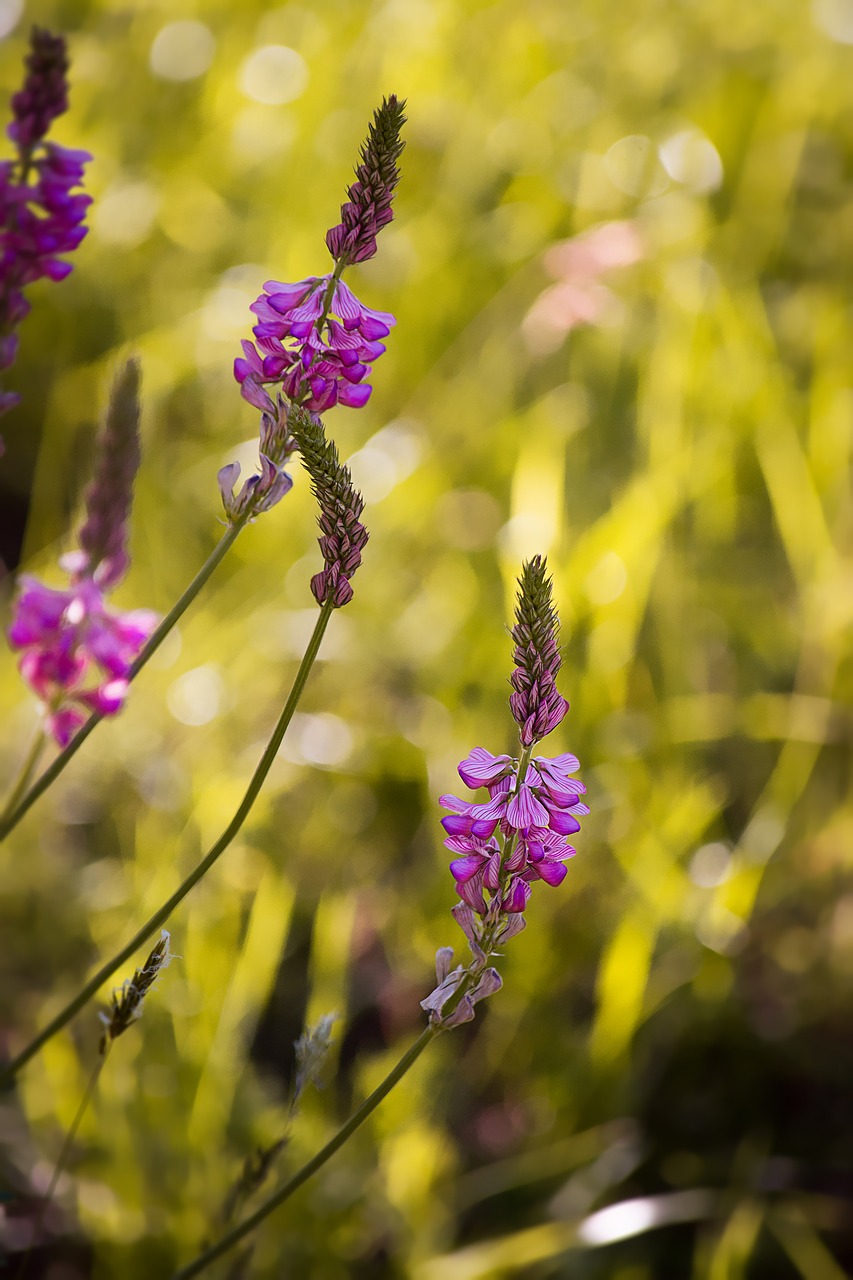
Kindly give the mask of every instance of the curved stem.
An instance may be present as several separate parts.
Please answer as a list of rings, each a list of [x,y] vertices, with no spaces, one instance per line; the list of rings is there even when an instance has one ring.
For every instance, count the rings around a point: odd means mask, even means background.
[[[230,1250],[252,1231],[324,1165],[363,1123],[407,1072],[435,1036],[441,1032],[437,1027],[427,1027],[382,1082],[367,1098],[324,1147],[251,1215],[174,1275],[172,1280],[187,1280],[198,1275],[211,1263]]]
[[[0,1073],[0,1089],[10,1084],[20,1069],[95,995],[101,987],[167,919],[192,888],[202,879],[235,838],[249,814],[268,774],[303,691],[334,606],[331,598],[322,606],[317,622],[281,715],[239,806],[225,830],[210,850],[174,892],[138,931],[131,940],[88,981],[71,1001],[48,1024]]]
[[[26,756],[22,764],[16,781],[0,816],[0,822],[4,822],[10,814],[14,812],[21,798],[28,786],[32,775],[36,768],[47,741],[46,735],[43,728],[38,728],[35,733]]]
[[[228,528],[193,580],[155,630],[130,668],[128,679],[132,681],[154,654],[201,590],[235,541],[251,514],[247,512]],[[61,773],[103,717],[96,711],[87,721],[14,807],[10,804],[0,820],[0,842],[7,836],[44,792]]]

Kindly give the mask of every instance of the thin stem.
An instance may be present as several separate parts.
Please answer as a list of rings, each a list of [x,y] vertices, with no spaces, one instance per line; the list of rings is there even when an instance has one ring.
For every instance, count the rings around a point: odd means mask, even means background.
[[[154,631],[130,669],[128,679],[132,681],[161,645],[208,580],[234,542],[252,513],[247,511],[228,528],[204,564],[176,603]],[[0,842],[7,836],[44,792],[61,773],[103,717],[100,713],[95,711],[14,808],[9,806],[0,820]]]
[[[99,1077],[107,1058],[109,1045],[98,1057],[77,1110],[68,1131],[56,1162],[49,1186],[42,1200],[33,1228],[32,1236],[18,1273],[17,1280],[24,1280],[31,1254],[38,1238],[45,1215],[52,1202],[59,1179],[64,1169],[79,1128],[95,1090]]]
[[[21,797],[26,790],[47,742],[46,734],[42,728],[38,728],[35,733],[26,756],[21,766],[19,773],[0,818],[0,822],[4,822],[8,816],[14,811]]]
[[[281,715],[239,806],[225,830],[210,850],[174,892],[137,932],[132,939],[87,982],[77,994],[0,1074],[0,1089],[10,1084],[20,1069],[97,993],[100,988],[169,917],[173,911],[189,892],[206,874],[235,838],[248,816],[268,774],[302,694],[334,606],[331,596],[323,606]]]
[[[174,1275],[172,1280],[187,1280],[198,1275],[211,1263],[226,1253],[249,1234],[325,1164],[364,1122],[403,1077],[435,1036],[440,1033],[440,1029],[431,1026],[426,1028],[382,1082],[368,1097],[324,1147],[252,1214]]]

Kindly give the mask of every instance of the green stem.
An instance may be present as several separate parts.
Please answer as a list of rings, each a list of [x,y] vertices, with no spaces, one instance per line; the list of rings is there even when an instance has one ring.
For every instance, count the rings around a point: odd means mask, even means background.
[[[211,576],[234,542],[251,515],[247,512],[228,528],[204,564],[174,606],[156,628],[130,669],[128,679],[132,681],[158,649]],[[61,773],[103,717],[96,711],[86,722],[15,806],[9,805],[0,821],[0,842],[8,835],[33,805]]]
[[[192,888],[202,879],[235,838],[248,816],[270,770],[303,691],[334,606],[330,597],[322,607],[317,622],[281,715],[240,804],[229,824],[211,849],[168,899],[137,932],[127,945],[102,967],[16,1058],[0,1072],[0,1089],[9,1086],[20,1069],[95,995],[101,987],[167,919]]]
[[[426,1028],[386,1077],[323,1148],[252,1214],[174,1275],[172,1280],[187,1280],[200,1274],[206,1267],[231,1249],[249,1234],[325,1164],[364,1122],[408,1071],[439,1030],[431,1026]]]
[[[34,1226],[30,1243],[18,1273],[17,1280],[24,1280],[32,1250],[36,1244],[44,1218],[51,1203],[60,1177],[64,1169],[78,1130],[93,1095],[107,1056],[107,1051],[98,1057],[77,1110],[68,1131],[54,1168],[50,1183],[40,1205]]]
[[[21,766],[18,777],[14,785],[7,802],[0,817],[0,822],[5,822],[7,818],[15,809],[28,786],[32,775],[36,768],[47,741],[46,735],[43,729],[39,728],[34,735],[28,752]]]

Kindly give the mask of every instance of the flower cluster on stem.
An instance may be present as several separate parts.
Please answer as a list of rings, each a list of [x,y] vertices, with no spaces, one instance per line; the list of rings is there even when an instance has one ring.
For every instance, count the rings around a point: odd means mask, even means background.
[[[8,636],[12,647],[23,651],[19,665],[22,675],[44,704],[46,729],[62,748],[91,713],[115,715],[124,704],[131,666],[157,623],[157,615],[147,610],[120,612],[107,606],[104,594],[118,583],[128,568],[127,531],[134,479],[139,462],[138,412],[139,372],[137,362],[130,360],[115,381],[100,445],[94,478],[86,493],[84,522],[79,535],[80,550],[62,558],[61,564],[71,577],[67,588],[50,588],[29,575],[23,575]]]
[[[374,256],[377,232],[392,219],[391,201],[400,175],[396,164],[404,145],[400,139],[404,104],[391,95],[376,112],[362,151],[356,182],[348,190],[349,201],[342,208],[343,223],[329,231],[326,242],[336,262],[332,272],[293,283],[266,281],[264,291],[251,308],[258,320],[253,330],[255,342],[243,341],[243,357],[235,360],[234,373],[245,398],[256,404],[257,386],[276,383],[289,399],[319,414],[338,404],[361,408],[368,400],[372,389],[366,381],[374,361],[386,350],[383,341],[396,321],[392,314],[374,310],[362,304],[341,278],[345,266]]]
[[[447,1028],[472,1019],[476,1002],[500,988],[500,976],[487,964],[494,951],[525,927],[524,913],[534,885],[539,881],[557,887],[567,875],[566,861],[576,853],[567,838],[580,830],[579,817],[590,812],[582,799],[586,787],[573,776],[580,764],[570,752],[551,757],[533,754],[535,746],[563,719],[569,705],[556,691],[556,675],[560,665],[558,642],[559,622],[551,600],[551,584],[543,557],[536,557],[522,567],[513,635],[515,642],[510,708],[519,727],[520,751],[518,758],[475,747],[457,769],[463,782],[472,791],[487,789],[487,800],[467,800],[451,795],[443,795],[445,844],[456,856],[449,866],[461,900],[452,911],[468,940],[473,958],[470,964],[450,970],[452,950],[444,947],[437,954],[438,987],[422,1003],[433,1023]]]
[[[15,160],[0,162],[0,372],[13,365],[18,350],[18,327],[30,309],[22,289],[44,276],[59,282],[71,272],[72,266],[61,256],[75,250],[87,233],[83,220],[92,198],[78,191],[86,163],[93,157],[86,151],[69,149],[44,140],[52,121],[68,109],[68,60],[64,38],[33,27],[24,86],[12,99],[13,119],[6,132],[18,151]],[[0,391],[0,414],[13,407],[21,398],[14,393]]]

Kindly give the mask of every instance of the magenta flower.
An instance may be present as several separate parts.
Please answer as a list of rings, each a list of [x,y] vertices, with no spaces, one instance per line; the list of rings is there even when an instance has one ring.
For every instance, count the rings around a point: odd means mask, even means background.
[[[469,790],[487,789],[488,800],[466,800],[453,795],[441,796],[440,804],[450,812],[441,820],[447,835],[444,844],[455,856],[449,867],[461,900],[452,912],[469,940],[473,962],[450,972],[449,949],[440,950],[437,962],[439,985],[422,1004],[434,1025],[448,1028],[473,1017],[473,1003],[498,989],[485,965],[496,949],[524,927],[524,914],[536,881],[556,888],[567,875],[566,861],[576,853],[566,838],[580,830],[579,818],[590,811],[582,799],[586,787],[573,776],[580,764],[571,752],[552,757],[532,755],[533,745],[562,720],[569,706],[555,688],[560,662],[556,639],[559,622],[552,605],[545,561],[537,557],[522,568],[516,613],[512,708],[523,750],[519,759],[476,746],[458,766],[459,775]]]
[[[46,729],[63,748],[92,711],[104,715],[115,715],[125,703],[130,668],[157,623],[157,616],[146,609],[123,613],[107,608],[102,587],[86,576],[63,591],[47,587],[34,578],[25,575],[8,636],[12,647],[24,650],[19,664],[22,676],[45,705]]]
[[[319,414],[339,403],[352,407],[363,407],[373,390],[365,381],[373,362],[386,350],[380,339],[387,336],[396,319],[389,313],[376,311],[363,305],[343,282],[328,274],[292,284],[269,280],[251,309],[260,319],[253,330],[257,346],[243,340],[244,358],[235,360],[233,373],[243,389],[244,398],[250,399],[252,383],[278,383],[286,396]]]
[[[28,72],[23,89],[12,98],[14,121],[7,127],[7,135],[17,146],[17,160],[0,163],[0,371],[10,367],[16,358],[18,343],[17,328],[30,309],[22,288],[43,277],[58,281],[68,276],[73,267],[60,256],[73,251],[88,232],[82,224],[91,198],[73,190],[81,184],[85,164],[92,158],[88,152],[64,148],[43,139],[52,121],[67,109],[67,57],[64,39],[34,27],[27,62]],[[0,392],[0,414],[15,405],[21,398],[12,392]]]
[[[357,181],[348,188],[348,201],[342,208],[342,223],[328,231],[326,243],[335,261],[334,272],[293,283],[269,281],[251,308],[259,320],[253,329],[255,342],[242,341],[243,355],[234,361],[234,374],[244,397],[256,405],[257,389],[273,382],[290,401],[318,414],[339,404],[358,408],[367,403],[372,389],[367,381],[373,362],[386,350],[383,341],[396,321],[391,314],[373,310],[361,303],[340,278],[345,266],[374,256],[378,231],[392,219],[391,202],[400,175],[396,164],[404,145],[399,138],[405,104],[392,95],[376,110],[356,173]]]
[[[123,613],[107,608],[105,592],[120,581],[128,567],[127,535],[134,480],[139,464],[139,369],[136,361],[130,359],[114,381],[105,424],[100,436],[94,475],[85,495],[85,518],[79,536],[80,548],[60,561],[72,580],[66,589],[51,589],[32,577],[23,576],[8,637],[13,648],[23,650],[19,668],[25,680],[45,705],[46,729],[63,748],[90,714],[115,715],[124,704],[132,666],[156,624],[157,615],[144,609]]]

